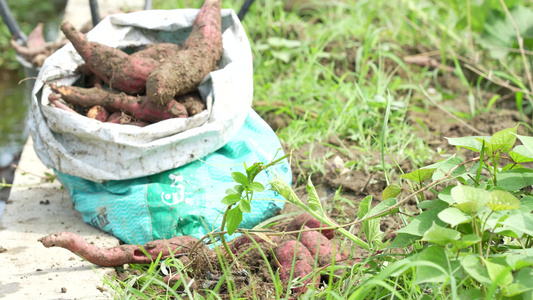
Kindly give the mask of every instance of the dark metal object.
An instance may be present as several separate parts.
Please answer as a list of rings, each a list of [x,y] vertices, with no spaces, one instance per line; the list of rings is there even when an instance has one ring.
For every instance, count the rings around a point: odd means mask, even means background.
[[[152,6],[152,0],[146,0],[145,3],[144,10],[151,10]]]
[[[241,22],[248,11],[251,5],[253,4],[254,0],[245,0],[239,11],[237,15],[238,15],[239,20],[241,20]]]
[[[8,28],[13,38],[21,45],[25,45],[27,40],[27,36],[22,32],[21,31],[18,25],[5,1],[6,0],[0,0],[0,14],[2,18],[2,19]]]
[[[100,17],[98,4],[97,0],[89,0],[90,9],[91,11],[91,15],[93,26],[96,26],[100,21]]]

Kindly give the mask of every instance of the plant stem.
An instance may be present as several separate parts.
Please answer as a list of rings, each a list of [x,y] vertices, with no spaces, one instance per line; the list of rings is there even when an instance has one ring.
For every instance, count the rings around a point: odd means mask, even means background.
[[[229,247],[225,238],[224,234],[221,234],[220,237],[225,250],[232,261],[236,260],[235,259],[235,257]],[[220,230],[223,231],[225,227],[226,219],[227,215],[229,211],[232,207],[234,205],[229,205],[226,210],[222,218],[222,220]]]

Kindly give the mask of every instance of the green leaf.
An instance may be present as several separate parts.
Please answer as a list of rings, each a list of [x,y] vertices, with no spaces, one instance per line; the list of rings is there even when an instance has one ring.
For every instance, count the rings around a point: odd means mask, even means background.
[[[461,265],[466,272],[474,279],[478,282],[486,286],[491,286],[492,282],[491,278],[490,278],[487,270],[482,264],[478,256],[471,254],[469,254],[464,256],[461,260]]]
[[[432,176],[436,169],[437,168],[433,168],[431,169],[418,169],[409,173],[400,175],[400,177],[414,181],[420,184],[421,184]]]
[[[430,282],[440,283],[449,280],[450,275],[446,272],[449,268],[449,261],[446,253],[442,247],[433,246],[429,247],[422,251],[418,257],[418,261],[424,261],[429,262],[435,264],[438,268],[434,267],[430,265],[418,265],[416,269],[416,275],[415,284]]]
[[[231,175],[234,181],[244,186],[248,186],[249,184],[248,179],[246,175],[240,172],[233,172]]]
[[[520,200],[521,206],[520,210],[529,213],[533,211],[533,196],[526,196]]]
[[[455,206],[462,211],[466,213],[477,213],[484,204],[488,200],[489,192],[481,189],[462,185],[458,185],[451,190],[451,194],[455,202]]]
[[[239,206],[238,206],[228,211],[228,212],[226,220],[227,220],[227,230],[229,235],[232,235],[236,230],[242,221],[243,215],[241,210]]]
[[[419,236],[423,236],[426,231],[432,226],[434,222],[441,226],[445,226],[445,223],[438,218],[438,214],[445,208],[443,207],[439,207],[437,208],[431,209],[423,212],[419,215],[414,218],[407,226],[396,231],[396,233],[405,233]]]
[[[533,162],[533,152],[530,152],[530,149],[523,145],[517,145],[519,146],[515,146],[513,150],[509,152],[510,156],[515,163],[524,163]]]
[[[529,157],[533,157],[528,155],[533,155],[533,137],[529,136],[524,136],[516,134],[517,137],[521,142],[525,150],[523,153],[525,155]],[[515,149],[516,152],[516,147],[521,147],[520,146],[516,146]]]
[[[509,164],[508,164],[501,169],[501,171],[507,171],[512,169],[525,168],[521,165],[516,163],[511,163]]]
[[[489,193],[489,199],[486,204],[490,207],[492,211],[499,211],[515,209],[520,208],[520,201],[516,197],[509,193],[505,191],[498,190],[494,190]]]
[[[311,180],[311,176],[309,176],[307,186],[306,188],[309,194],[308,201],[307,199],[307,204],[311,210],[323,216],[325,216],[325,214],[321,205],[320,199],[314,186]]]
[[[232,205],[240,201],[241,199],[239,195],[235,194],[230,194],[226,196],[221,200],[222,205],[223,204],[228,206],[231,205]]]
[[[516,296],[527,292],[533,290],[533,285],[531,284],[533,281],[533,268],[526,268],[517,272],[513,283],[503,288],[504,296],[509,297]],[[522,299],[526,299],[525,294]]]
[[[489,276],[489,277],[493,282],[497,282],[497,284],[501,287],[506,286],[512,283],[513,281],[513,277],[511,273],[511,268],[508,266],[503,265],[491,262],[492,261],[485,261],[486,265]]]
[[[491,13],[489,18],[483,23],[483,32],[477,40],[482,47],[486,48],[492,57],[497,60],[504,59],[506,56],[513,55],[509,53],[510,49],[518,49],[517,42],[516,43],[517,37],[515,30],[515,23],[521,36],[524,40],[524,44],[530,46],[531,40],[529,36],[530,28],[533,23],[533,12],[529,9],[521,5],[517,5],[514,9],[509,8],[511,16],[509,19],[504,12],[499,12],[498,14]],[[500,4],[500,11],[501,11],[501,5],[499,1],[492,1],[494,7]],[[507,2],[511,3],[511,1],[504,1]],[[510,19],[514,20],[511,23]]]
[[[403,248],[411,245],[415,242],[419,240],[420,236],[419,235],[415,235],[404,233],[398,233],[394,238],[392,242],[387,247],[388,249]]]
[[[377,215],[376,218],[396,213],[399,211],[399,208],[391,209],[393,210],[388,210],[388,208],[393,206],[397,203],[397,199],[395,198],[389,198],[385,200],[384,200],[379,203],[369,211],[368,216],[374,215],[383,211],[386,211],[381,214]]]
[[[235,184],[234,189],[237,195],[242,195],[243,191],[244,191],[244,187],[241,185],[236,185]]]
[[[289,51],[271,51],[272,56],[277,59],[285,63],[289,63],[290,61],[291,55]]]
[[[438,194],[438,198],[450,204],[454,204],[455,202],[451,194],[451,190],[456,186],[453,185],[451,185],[446,187]]]
[[[510,254],[505,256],[505,260],[508,265],[512,267],[513,270],[519,270],[526,267],[532,267],[533,265],[533,257],[526,255],[528,254],[522,253],[516,253],[514,254]]]
[[[373,218],[368,220],[363,221],[362,226],[367,242],[377,246],[381,245],[383,233],[380,229],[380,218]],[[361,219],[365,217],[370,215],[369,213],[371,210],[372,195],[367,195],[361,202],[359,206],[359,210],[357,216]]]
[[[227,189],[226,192],[226,194],[230,195],[231,194],[237,194],[237,192],[235,190],[231,189]]]
[[[516,191],[521,189],[525,187],[533,185],[533,170],[528,168],[520,168],[514,169],[508,171],[500,172],[498,175],[498,185],[504,188],[509,191]]]
[[[525,213],[519,213],[521,214],[516,214],[511,217],[504,220],[501,224],[506,226],[514,231],[518,233],[522,232],[530,236],[533,236],[533,214]]]
[[[242,212],[249,213],[251,212],[251,206],[249,202],[247,200],[243,199],[243,200],[239,202],[239,208],[240,208]]]
[[[494,152],[499,150],[503,153],[509,152],[515,144],[518,125],[516,127],[504,129],[493,134],[490,140],[490,144],[492,145],[492,149]]]
[[[423,209],[427,209],[444,206],[444,207],[448,207],[449,205],[448,203],[439,199],[434,199],[436,200],[426,200],[418,203],[418,208]]]
[[[474,234],[470,234],[462,237],[461,240],[453,241],[450,242],[453,247],[454,248],[450,249],[452,252],[456,252],[462,249],[466,248],[479,242],[481,239],[480,237]]]
[[[382,199],[387,200],[385,199],[391,198],[395,198],[402,190],[401,186],[397,184],[391,184],[384,189],[382,193]]]
[[[443,221],[453,227],[457,226],[459,224],[470,222],[473,218],[473,216],[467,215],[456,207],[450,207],[445,209],[438,214],[439,219]]]
[[[257,182],[252,182],[250,186],[251,189],[255,192],[263,192],[265,189],[263,185],[261,183]]]
[[[436,170],[432,176],[432,180],[437,180],[444,177],[452,168],[456,167],[464,161],[458,157],[457,158],[455,154],[442,161],[426,166],[427,169],[436,168]],[[465,166],[463,165],[454,170],[451,175],[454,176],[458,176],[465,173],[467,171]]]
[[[460,239],[461,235],[458,231],[439,226],[434,223],[433,226],[428,229],[424,234],[421,240],[429,242],[439,245],[444,246],[452,241]]]
[[[482,143],[481,143],[476,139],[479,138],[484,138],[481,136],[468,136],[470,137],[449,138],[445,138],[447,139],[449,144],[454,146],[461,147],[477,152],[481,152]]]
[[[359,205],[359,209],[357,215],[358,218],[361,219],[365,217],[370,210],[371,208],[372,195],[368,195],[362,200],[361,201]]]

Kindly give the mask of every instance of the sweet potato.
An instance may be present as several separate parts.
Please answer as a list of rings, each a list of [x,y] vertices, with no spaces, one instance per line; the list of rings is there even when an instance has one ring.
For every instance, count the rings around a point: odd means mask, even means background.
[[[294,218],[289,224],[286,229],[286,231],[292,231],[299,230],[306,226],[310,228],[314,228],[329,227],[328,225],[322,223],[318,220],[308,213],[302,213]],[[333,239],[336,230],[329,229],[325,229],[320,232],[329,239]]]
[[[140,94],[144,93],[147,79],[150,73],[158,67],[160,62],[147,57],[141,57],[131,56],[119,49],[111,47],[95,42],[87,41],[84,35],[73,27],[69,22],[65,22],[61,25],[61,29],[65,35],[84,60],[87,66],[93,73],[97,75],[112,88],[122,91],[128,94]]]
[[[109,115],[108,111],[103,107],[98,105],[94,105],[87,113],[87,117],[93,119],[103,122],[104,122],[108,119]]]
[[[202,99],[200,95],[197,91],[183,95],[175,96],[175,100],[184,105],[187,110],[187,112],[189,116],[193,116],[197,114],[206,109],[206,106]]]
[[[222,53],[221,12],[221,0],[205,0],[203,5],[193,24],[191,32],[184,45],[184,49],[179,52],[175,59],[165,61],[153,72],[149,76],[146,83],[146,90],[148,98],[155,103],[160,103],[165,104],[172,100],[175,95],[182,95],[195,90],[203,79],[207,75],[216,68],[217,64],[221,57]]]
[[[303,278],[308,275],[313,273],[314,260],[310,252],[301,242],[290,240],[283,243],[276,249],[275,254],[278,261],[281,265],[279,272],[280,280],[286,284],[290,277],[293,259],[295,259],[295,265],[292,274],[292,278]],[[304,293],[307,289],[307,285],[306,285],[293,289],[293,292],[298,293]],[[310,281],[308,282],[315,286],[320,282],[320,275],[316,274],[314,282]],[[296,256],[294,255],[296,250]]]
[[[162,43],[158,44],[153,44],[147,45],[145,49],[136,52],[130,55],[130,57],[137,58],[149,58],[161,62],[169,58],[171,58],[178,54],[182,47],[178,45],[170,43]]]
[[[334,244],[325,236],[317,231],[305,231],[300,234],[299,242],[303,244],[309,251],[314,259],[317,258],[318,265],[322,267],[332,263],[333,256],[335,257],[335,261],[339,261],[343,259],[341,252],[338,248],[334,249]],[[308,229],[310,228],[304,225],[304,229]]]
[[[252,239],[257,243],[259,244],[267,241],[256,235],[253,235],[249,236],[244,234],[237,237],[233,240],[230,242],[229,247],[231,251],[235,254],[236,254],[240,247],[241,247],[245,246],[249,248],[254,246]],[[269,237],[274,244],[278,242],[280,237],[274,236],[273,237]]]
[[[135,118],[144,121],[153,123],[170,118],[179,118],[188,116],[185,107],[174,100],[168,103],[164,106],[157,105],[150,101],[144,96],[130,96],[123,93],[119,93],[95,88],[88,89],[79,87],[69,86],[57,86],[54,84],[49,84],[53,91],[62,95],[62,99],[72,104],[79,105],[85,107],[91,107],[97,105],[103,106],[108,110],[113,112],[118,111],[123,111],[131,115]]]
[[[61,247],[67,249],[94,264],[107,267],[120,266],[131,263],[149,263],[157,258],[160,252],[162,255],[162,259],[169,257],[172,250],[173,255],[187,253],[198,240],[196,238],[188,236],[180,236],[165,240],[158,240],[146,243],[143,248],[150,256],[145,255],[138,245],[123,245],[107,249],[100,248],[87,242],[79,235],[69,232],[61,232],[49,235],[38,240],[47,248],[54,247]]]

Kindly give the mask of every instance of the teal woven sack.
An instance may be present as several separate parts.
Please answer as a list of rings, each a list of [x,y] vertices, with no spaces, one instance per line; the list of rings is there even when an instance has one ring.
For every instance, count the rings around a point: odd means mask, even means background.
[[[275,132],[251,109],[244,124],[231,141],[215,152],[181,167],[146,177],[133,179],[98,183],[56,171],[59,180],[69,191],[76,209],[80,211],[85,222],[111,234],[129,244],[144,244],[149,241],[183,235],[201,238],[207,233],[220,226],[222,213],[226,207],[220,203],[228,188],[232,188],[236,185],[230,174],[236,171],[244,172],[243,161],[249,166],[256,162],[267,163],[284,154]],[[276,173],[290,184],[292,176],[288,160],[260,173],[256,180],[267,188],[264,192],[254,194],[251,213],[244,213],[240,228],[251,228],[264,220],[277,214],[282,208],[284,203],[278,193],[268,190],[268,184]]]

